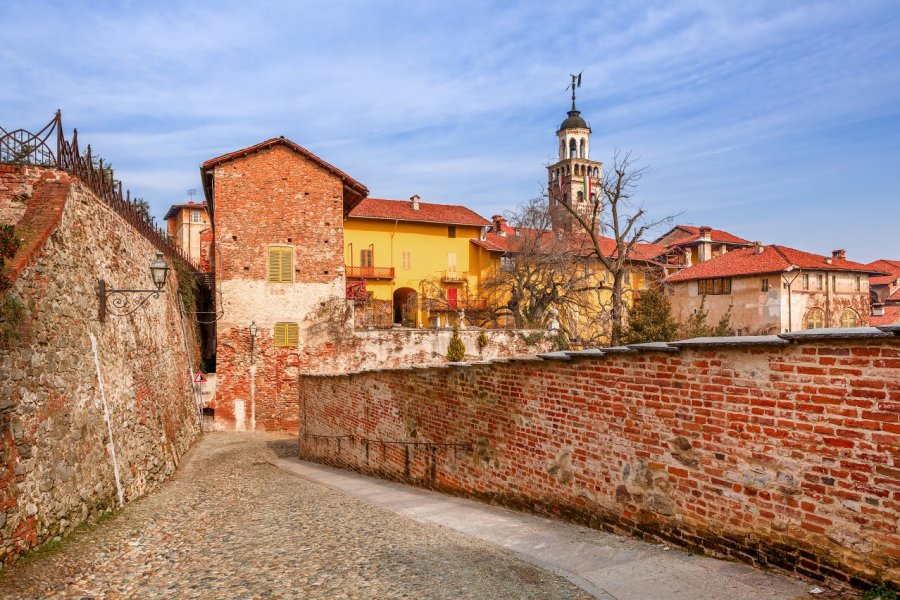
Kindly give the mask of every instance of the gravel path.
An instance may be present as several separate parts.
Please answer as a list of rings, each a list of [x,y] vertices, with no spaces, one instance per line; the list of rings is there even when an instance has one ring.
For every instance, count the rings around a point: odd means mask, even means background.
[[[590,597],[567,580],[524,562],[503,549],[439,526],[419,523],[287,473],[265,462],[271,458],[295,455],[295,439],[273,434],[206,434],[186,458],[176,476],[151,494],[125,507],[108,520],[75,533],[57,550],[19,563],[0,572],[0,598],[576,598]]]

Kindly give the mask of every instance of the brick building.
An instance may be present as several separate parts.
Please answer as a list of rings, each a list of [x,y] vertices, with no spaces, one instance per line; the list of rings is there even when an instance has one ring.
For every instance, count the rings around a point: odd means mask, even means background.
[[[236,429],[291,428],[299,416],[287,406],[295,406],[297,372],[317,359],[317,353],[328,352],[328,345],[307,344],[318,315],[344,300],[345,292],[342,220],[346,214],[369,194],[366,186],[283,136],[206,161],[201,167],[204,192],[214,224],[214,248],[217,292],[221,299],[223,315],[217,325],[216,361],[217,387],[216,398],[210,406],[218,425],[234,423]]]

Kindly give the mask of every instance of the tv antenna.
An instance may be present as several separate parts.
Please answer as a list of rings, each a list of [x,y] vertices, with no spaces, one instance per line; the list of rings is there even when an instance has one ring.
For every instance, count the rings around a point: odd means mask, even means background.
[[[193,197],[197,194],[197,190],[195,188],[187,189],[187,193],[190,198],[190,201],[193,202]]]

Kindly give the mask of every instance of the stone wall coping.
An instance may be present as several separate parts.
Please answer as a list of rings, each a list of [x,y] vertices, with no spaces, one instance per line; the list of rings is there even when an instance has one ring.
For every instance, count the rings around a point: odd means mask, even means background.
[[[856,328],[836,328],[814,329],[779,334],[778,337],[788,340],[795,340],[799,341],[808,340],[831,340],[877,338],[884,338],[895,337],[890,333],[886,332],[875,327],[860,327]]]
[[[876,328],[884,332],[894,333],[900,335],[900,323],[895,323],[893,324],[879,326]]]
[[[614,346],[610,347],[605,347],[601,349],[605,354],[618,353],[635,353],[638,351],[628,346]]]
[[[738,336],[716,337],[701,337],[669,342],[669,345],[677,347],[723,346],[777,345],[788,345],[792,342],[777,335],[758,335],[756,336]]]
[[[465,367],[467,368],[471,366],[470,363],[466,362],[454,362],[452,361],[447,363],[446,364],[447,367]]]
[[[630,344],[627,347],[633,350],[642,351],[652,351],[675,352],[679,350],[676,346],[673,346],[666,342],[647,342],[649,343]]]
[[[544,360],[571,360],[571,358],[567,352],[563,351],[555,351],[557,352],[541,353],[537,354],[538,357]]]
[[[600,358],[606,355],[605,351],[598,348],[589,348],[584,350],[576,351],[566,351],[565,353],[571,357],[576,358],[582,357],[586,358],[591,357],[596,358]]]

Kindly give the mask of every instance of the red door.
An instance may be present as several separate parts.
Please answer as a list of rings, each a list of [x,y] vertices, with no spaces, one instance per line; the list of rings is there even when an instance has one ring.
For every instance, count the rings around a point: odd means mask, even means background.
[[[448,303],[450,308],[455,310],[458,306],[457,302],[458,294],[458,288],[449,288],[447,291]]]

